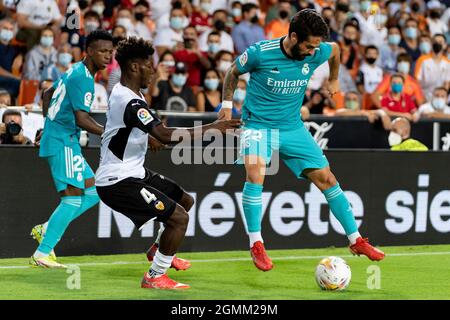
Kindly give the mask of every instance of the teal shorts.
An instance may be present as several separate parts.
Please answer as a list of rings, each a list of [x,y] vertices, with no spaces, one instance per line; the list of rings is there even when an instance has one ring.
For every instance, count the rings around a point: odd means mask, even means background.
[[[85,189],[85,180],[94,177],[94,173],[84,158],[81,152],[81,147],[77,143],[70,146],[66,146],[62,149],[58,150],[56,154],[47,158],[55,185],[58,192],[65,190],[70,185],[80,189]]]
[[[329,166],[329,162],[323,152],[314,139],[309,131],[303,126],[292,130],[262,129],[258,129],[246,127],[242,128],[240,140],[240,156],[236,163],[243,164],[243,156],[250,155],[256,155],[263,158],[267,165],[270,163],[273,151],[278,150],[281,158],[297,178],[308,179],[302,172],[306,169],[321,169]]]

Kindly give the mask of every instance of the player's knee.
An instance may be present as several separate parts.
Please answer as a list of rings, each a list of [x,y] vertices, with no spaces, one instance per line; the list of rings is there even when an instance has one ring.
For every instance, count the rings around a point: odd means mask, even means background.
[[[247,170],[247,181],[254,184],[263,184],[264,180],[264,175],[262,174],[259,166],[253,166]]]
[[[181,228],[185,230],[187,227],[189,220],[189,216],[186,210],[181,206],[177,205],[175,210],[171,217],[172,222],[174,223],[177,228]]]
[[[322,186],[322,188],[320,189],[324,190],[328,189],[336,185],[337,183],[337,181],[334,175],[331,171],[327,170],[324,174],[320,176],[320,183]]]
[[[185,192],[184,191],[182,198],[180,202],[181,206],[187,211],[189,211],[192,207],[194,203],[194,198],[189,194]]]

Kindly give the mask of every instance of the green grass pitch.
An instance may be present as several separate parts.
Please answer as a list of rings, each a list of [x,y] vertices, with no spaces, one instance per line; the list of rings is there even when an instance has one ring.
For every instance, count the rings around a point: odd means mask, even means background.
[[[432,245],[434,246],[383,247],[387,255],[384,261],[378,263],[372,262],[365,257],[352,257],[346,248],[335,248],[292,250],[268,250],[275,266],[271,272],[261,272],[254,267],[247,251],[199,253],[179,253],[180,257],[192,259],[192,267],[186,271],[169,270],[169,275],[174,279],[191,285],[191,289],[176,292],[171,291],[140,289],[140,281],[149,264],[143,254],[100,256],[59,257],[61,263],[78,265],[80,269],[80,289],[69,289],[67,285],[68,279],[70,284],[73,275],[64,270],[49,270],[28,267],[28,259],[23,258],[0,260],[0,299],[199,299],[208,300],[231,299],[247,299],[254,300],[273,299],[292,300],[318,299],[450,299],[450,245]],[[315,284],[314,273],[315,267],[322,257],[333,255],[343,257],[352,269],[352,280],[347,290],[340,292],[324,292]],[[380,270],[380,288],[368,289],[368,283],[374,285],[374,270]]]

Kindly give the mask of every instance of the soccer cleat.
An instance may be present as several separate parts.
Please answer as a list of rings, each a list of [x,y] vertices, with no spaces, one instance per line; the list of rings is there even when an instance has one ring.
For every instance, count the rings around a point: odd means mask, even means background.
[[[49,256],[44,257],[40,258],[36,258],[33,256],[32,256],[29,263],[33,266],[35,267],[52,268],[66,268],[68,267],[64,265],[52,260]]]
[[[382,260],[385,256],[384,252],[374,247],[368,242],[368,238],[364,238],[360,237],[356,239],[356,243],[350,246],[349,248],[352,254],[360,256],[362,254],[367,256],[370,260],[374,261],[378,261]]]
[[[272,261],[268,256],[265,250],[264,245],[261,241],[256,241],[250,250],[251,255],[254,263],[257,268],[263,271],[268,271],[272,269],[273,267]]]
[[[185,270],[191,267],[191,264],[188,260],[180,258],[179,258],[175,256],[174,257],[171,264],[171,268],[174,268],[176,271]],[[146,253],[148,261],[151,262],[153,261],[153,258],[158,248],[158,246],[155,242]]]
[[[44,237],[45,233],[44,228],[42,224],[40,224],[33,227],[30,234],[32,237],[34,239],[40,244],[42,241]],[[54,250],[52,250],[49,255],[49,258],[55,262],[57,261],[57,259]]]
[[[190,287],[189,285],[177,282],[169,278],[166,274],[153,278],[152,279],[146,271],[142,280],[141,284],[141,288],[158,289],[174,290],[183,289],[189,289]]]

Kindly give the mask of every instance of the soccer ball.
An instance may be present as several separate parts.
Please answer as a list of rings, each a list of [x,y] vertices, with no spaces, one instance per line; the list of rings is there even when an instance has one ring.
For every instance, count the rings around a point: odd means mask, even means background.
[[[351,270],[347,263],[340,257],[331,256],[321,260],[316,268],[315,274],[315,278],[317,283],[321,289],[326,290],[332,290],[339,291],[343,290],[347,288],[350,282],[351,278]]]

